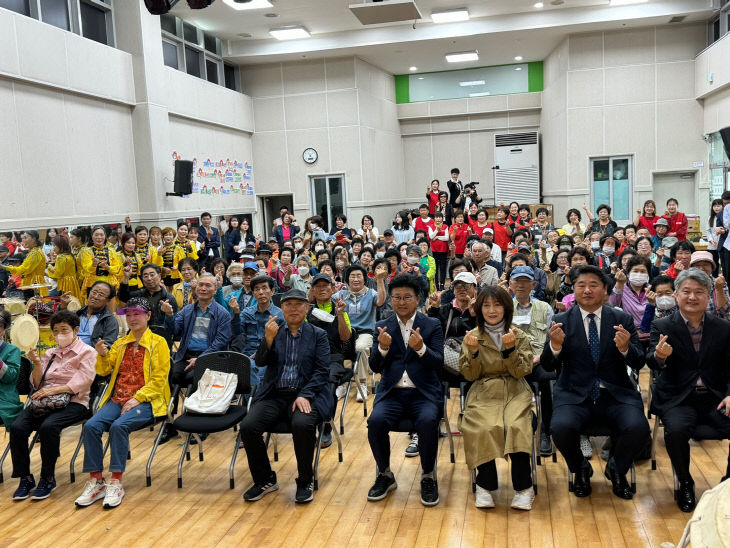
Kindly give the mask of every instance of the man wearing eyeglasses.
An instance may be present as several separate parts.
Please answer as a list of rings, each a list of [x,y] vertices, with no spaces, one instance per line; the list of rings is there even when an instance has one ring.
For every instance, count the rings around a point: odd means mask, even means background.
[[[424,506],[433,506],[439,503],[438,488],[434,472],[439,432],[440,409],[443,404],[443,392],[440,382],[440,371],[443,365],[444,337],[439,321],[417,312],[419,302],[420,286],[415,276],[410,274],[396,275],[389,286],[390,301],[396,314],[376,324],[377,338],[372,347],[369,361],[371,369],[382,376],[375,398],[373,410],[368,420],[368,438],[379,472],[374,485],[368,493],[368,501],[378,501],[384,499],[390,491],[397,487],[394,475],[390,469],[390,447],[389,432],[397,426],[402,418],[411,418],[418,436],[421,464],[423,471],[421,482],[421,501]]]
[[[80,327],[77,337],[88,345],[94,348],[99,339],[103,339],[107,346],[111,347],[118,337],[119,333],[119,325],[116,319],[109,309],[108,304],[117,295],[114,287],[103,281],[97,281],[91,286],[88,296],[87,305],[76,312],[80,319]],[[64,293],[60,299],[60,309],[66,309],[71,299],[71,293]]]

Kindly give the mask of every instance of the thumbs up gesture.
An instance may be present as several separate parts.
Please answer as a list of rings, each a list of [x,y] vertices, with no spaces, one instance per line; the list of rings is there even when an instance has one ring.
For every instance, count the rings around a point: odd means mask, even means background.
[[[408,344],[412,349],[416,351],[420,351],[423,346],[423,339],[420,334],[420,328],[416,328],[415,330],[411,330],[411,333],[409,337]]]
[[[504,349],[514,348],[515,344],[515,338],[514,329],[510,328],[509,332],[502,336],[502,344]]]

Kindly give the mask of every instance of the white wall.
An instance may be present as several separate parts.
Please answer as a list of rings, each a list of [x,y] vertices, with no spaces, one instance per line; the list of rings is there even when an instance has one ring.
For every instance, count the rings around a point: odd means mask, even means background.
[[[703,102],[704,110],[704,121],[703,125],[705,133],[712,133],[726,127],[730,127],[730,34],[726,34],[723,38],[714,43],[697,56],[695,67],[695,96]]]

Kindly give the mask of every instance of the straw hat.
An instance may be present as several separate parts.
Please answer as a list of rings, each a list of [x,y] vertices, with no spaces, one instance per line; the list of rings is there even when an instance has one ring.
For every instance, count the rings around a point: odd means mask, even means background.
[[[22,351],[26,353],[37,346],[40,332],[39,325],[36,319],[32,316],[28,314],[22,314],[13,321],[10,334],[11,342]]]

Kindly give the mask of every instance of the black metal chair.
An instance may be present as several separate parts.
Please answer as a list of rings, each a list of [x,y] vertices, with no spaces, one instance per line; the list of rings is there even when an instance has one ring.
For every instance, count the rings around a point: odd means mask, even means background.
[[[247,412],[247,407],[242,404],[239,396],[238,403],[229,407],[224,415],[198,414],[187,411],[174,420],[173,425],[179,432],[188,433],[178,463],[178,488],[182,488],[182,468],[186,455],[189,461],[189,445],[194,435],[198,443],[199,460],[204,461],[203,442],[199,435],[221,432],[231,429],[243,419]],[[197,389],[198,383],[206,369],[228,373],[235,373],[238,378],[238,383],[235,393],[240,396],[251,393],[250,378],[250,359],[243,354],[225,351],[202,355],[195,361],[193,391]],[[235,488],[235,481],[233,472],[239,448],[240,436],[240,431],[235,438],[234,449],[229,469],[230,489]]]

